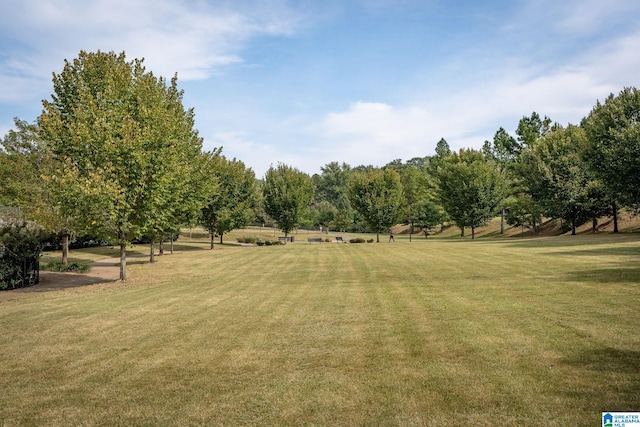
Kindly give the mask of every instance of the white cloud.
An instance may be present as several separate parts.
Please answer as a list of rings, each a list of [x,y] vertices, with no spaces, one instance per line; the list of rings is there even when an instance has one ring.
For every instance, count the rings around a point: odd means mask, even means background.
[[[276,35],[291,34],[297,18],[294,13],[282,5],[267,9],[262,1],[244,3],[240,11],[233,9],[233,3],[222,2],[218,4],[200,1],[140,0],[102,0],[87,2],[83,0],[57,0],[46,2],[35,0],[24,0],[20,2],[5,2],[0,7],[5,33],[9,33],[18,50],[6,45],[2,74],[11,73],[24,77],[49,78],[51,72],[61,70],[64,59],[74,59],[80,50],[126,51],[129,59],[144,57],[148,68],[156,74],[169,77],[178,72],[182,80],[206,78],[224,66],[242,61],[238,54],[247,40],[258,35]]]

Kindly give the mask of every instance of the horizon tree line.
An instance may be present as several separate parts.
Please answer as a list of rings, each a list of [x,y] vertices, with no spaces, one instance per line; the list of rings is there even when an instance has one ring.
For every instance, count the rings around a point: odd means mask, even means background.
[[[321,167],[321,174],[308,175],[288,165],[271,166],[261,181],[241,160],[225,158],[221,148],[203,152],[202,139],[194,127],[194,111],[183,107],[183,91],[178,88],[177,75],[168,81],[146,70],[142,60],[127,61],[124,53],[81,51],[76,59],[64,63],[63,71],[53,75],[54,94],[43,102],[42,113],[33,124],[15,118],[15,128],[3,137],[0,149],[0,204],[23,208],[29,218],[62,239],[63,263],[67,264],[69,240],[80,234],[90,234],[120,245],[122,280],[126,280],[126,247],[132,242],[145,236],[151,241],[150,256],[153,261],[153,245],[187,225],[200,225],[209,231],[213,250],[214,238],[251,223],[274,222],[286,235],[302,224],[348,231],[372,231],[378,234],[398,223],[409,224],[411,235],[417,226],[427,236],[433,228],[450,221],[464,231],[467,226],[475,239],[475,229],[500,214],[502,234],[506,224],[536,229],[543,218],[557,218],[572,231],[590,219],[596,228],[598,216],[612,216],[616,233],[619,209],[640,207],[640,93],[633,86],[598,102],[580,124],[563,126],[534,112],[520,120],[515,138],[502,128],[479,150],[465,147],[454,153],[443,138],[436,145],[435,154],[403,161],[396,159],[381,167],[332,162]]]

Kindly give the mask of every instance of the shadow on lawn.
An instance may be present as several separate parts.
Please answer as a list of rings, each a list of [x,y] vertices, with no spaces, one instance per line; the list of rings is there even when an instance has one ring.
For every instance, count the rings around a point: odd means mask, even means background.
[[[598,283],[617,283],[626,282],[634,285],[635,287],[640,281],[640,267],[628,265],[631,263],[621,263],[619,266],[611,268],[593,268],[567,273],[567,280],[572,281]]]
[[[601,377],[601,381],[583,390],[572,388],[565,392],[573,396],[580,395],[603,411],[628,410],[632,408],[637,408],[640,403],[640,351],[621,349],[610,347],[606,347],[584,351],[577,355],[563,359],[561,363],[586,371],[594,372]]]
[[[595,234],[572,236],[568,235],[548,237],[530,237],[520,238],[516,237],[500,239],[495,241],[517,248],[578,248],[583,247],[587,250],[591,250],[600,245],[608,245],[622,243],[640,243],[640,234],[636,233],[624,233],[622,234]],[[636,255],[640,249],[636,248],[626,248],[630,251],[636,251]],[[566,251],[571,254],[576,252],[572,249]]]

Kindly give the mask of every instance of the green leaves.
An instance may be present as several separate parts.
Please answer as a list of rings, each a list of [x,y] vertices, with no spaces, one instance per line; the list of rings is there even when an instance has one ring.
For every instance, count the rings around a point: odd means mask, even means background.
[[[403,194],[403,189],[399,174],[393,168],[387,168],[383,170],[375,168],[355,171],[350,177],[348,187],[351,204],[373,230],[379,233],[387,230],[398,221],[404,201]]]
[[[198,164],[202,143],[193,127],[193,111],[184,109],[182,102],[182,91],[178,90],[175,76],[170,83],[146,71],[141,60],[126,61],[125,54],[81,52],[72,62],[66,61],[62,72],[53,76],[54,93],[50,101],[43,101],[44,109],[39,121],[40,134],[62,167],[50,177],[55,205],[100,236],[116,240],[123,245],[145,233],[158,234],[176,227],[183,218],[185,211],[180,206],[196,192],[188,187],[195,183],[189,178],[198,175],[193,171]]]
[[[439,195],[446,212],[459,227],[471,226],[473,232],[476,227],[483,225],[495,215],[497,208],[505,195],[506,183],[497,163],[491,160],[486,160],[481,151],[467,149],[451,155],[442,162],[436,171],[439,187]]]
[[[308,175],[292,167],[282,164],[278,164],[277,168],[270,167],[265,176],[265,180],[262,188],[263,192],[265,212],[275,220],[281,230],[286,234],[295,229],[312,201],[314,189],[313,182]]]

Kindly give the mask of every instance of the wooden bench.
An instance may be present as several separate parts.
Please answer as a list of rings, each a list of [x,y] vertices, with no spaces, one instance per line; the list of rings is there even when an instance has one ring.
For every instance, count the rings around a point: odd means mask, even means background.
[[[342,236],[336,236],[335,238],[336,242],[339,242],[346,243],[346,239],[345,241]]]
[[[320,242],[324,241],[321,239],[323,238],[309,238],[307,239],[309,243]]]

